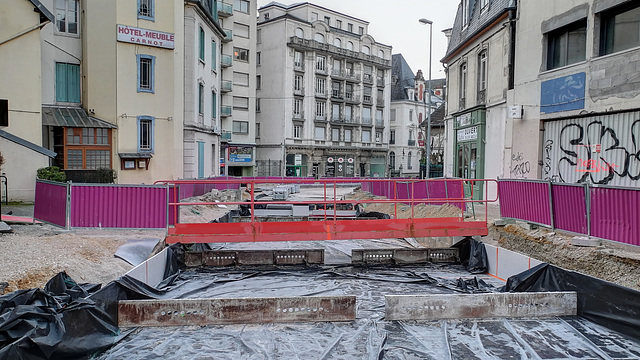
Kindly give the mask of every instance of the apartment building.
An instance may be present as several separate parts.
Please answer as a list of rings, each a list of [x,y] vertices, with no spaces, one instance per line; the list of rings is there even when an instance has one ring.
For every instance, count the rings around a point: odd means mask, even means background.
[[[513,121],[507,121],[507,99],[514,82],[514,58],[516,9],[514,0],[462,0],[459,5],[457,15],[452,29],[447,31],[449,39],[447,53],[442,60],[447,70],[447,110],[445,119],[448,144],[445,153],[445,176],[475,179],[505,177],[504,164],[508,164],[512,156],[517,156],[517,152],[512,151],[517,140],[513,138]],[[489,194],[484,194],[484,184],[476,183],[473,196],[495,198],[497,189],[490,187]],[[526,141],[535,141],[537,135],[529,133],[522,134]]]
[[[260,41],[256,32],[257,14],[257,0],[232,0],[224,0],[230,3],[218,1],[218,12],[220,24],[224,30],[226,35],[222,40],[221,64],[222,70],[222,80],[220,89],[221,99],[220,117],[222,130],[221,141],[220,173],[232,176],[253,176],[256,163],[256,110],[260,108],[256,100],[256,88],[260,86],[256,73],[256,66],[259,66],[260,57],[256,50],[256,44]]]
[[[368,32],[368,22],[354,17],[306,2],[287,5],[273,2],[259,9],[258,30],[258,77],[260,84],[258,88],[257,139],[258,146],[257,175],[350,177],[363,176],[383,177],[388,175],[387,155],[389,147],[389,137],[391,58],[391,47],[377,42]]]
[[[219,8],[217,2],[210,0],[186,0],[184,15],[184,88],[183,173],[182,177],[187,179],[212,177],[220,175],[220,156],[225,152],[221,150],[221,126],[220,107],[222,72],[221,61],[223,41],[226,34],[219,22],[218,13],[226,13]]]

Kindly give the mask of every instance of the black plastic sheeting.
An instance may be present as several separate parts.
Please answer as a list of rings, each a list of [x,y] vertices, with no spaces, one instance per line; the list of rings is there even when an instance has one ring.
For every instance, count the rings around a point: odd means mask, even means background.
[[[541,264],[535,267],[509,278],[502,291],[511,292],[574,291],[578,293],[578,315],[611,329],[640,340],[640,292],[579,273],[562,269],[548,264]]]

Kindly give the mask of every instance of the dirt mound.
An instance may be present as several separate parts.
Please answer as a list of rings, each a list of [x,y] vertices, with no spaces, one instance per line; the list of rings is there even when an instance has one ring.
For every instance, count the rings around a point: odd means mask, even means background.
[[[362,209],[367,212],[380,212],[388,214],[392,216],[397,213],[397,218],[403,219],[412,217],[417,218],[432,218],[455,217],[459,217],[463,216],[462,211],[458,208],[449,204],[439,205],[416,204],[413,208],[413,214],[411,204],[396,203],[398,204],[381,202],[377,203],[361,203]],[[389,200],[385,197],[375,196],[370,193],[359,190],[345,196],[345,200]]]

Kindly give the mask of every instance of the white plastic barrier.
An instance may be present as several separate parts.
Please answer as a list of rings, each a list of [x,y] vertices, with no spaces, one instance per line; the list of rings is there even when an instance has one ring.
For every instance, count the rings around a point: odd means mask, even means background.
[[[146,284],[154,287],[164,280],[164,274],[166,266],[167,252],[167,247],[159,253],[129,271],[125,274],[145,283]]]
[[[508,250],[484,243],[488,259],[488,274],[492,275],[502,280],[506,280],[511,276],[515,275],[543,263],[542,261]]]

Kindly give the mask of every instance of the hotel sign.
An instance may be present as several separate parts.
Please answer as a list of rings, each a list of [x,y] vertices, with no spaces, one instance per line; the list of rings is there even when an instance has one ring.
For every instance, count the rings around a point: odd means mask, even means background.
[[[123,25],[117,24],[117,41],[138,44],[169,49],[174,49],[174,33],[169,33]]]

